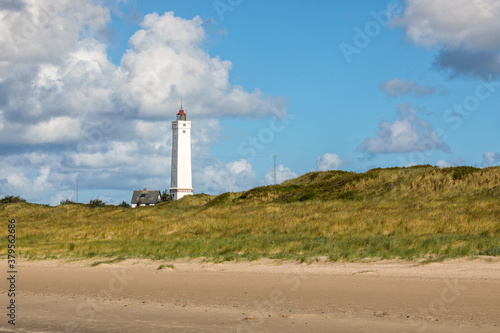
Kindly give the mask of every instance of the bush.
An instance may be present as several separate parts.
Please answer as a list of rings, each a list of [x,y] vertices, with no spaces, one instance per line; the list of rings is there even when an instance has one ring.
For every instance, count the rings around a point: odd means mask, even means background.
[[[5,196],[4,198],[0,199],[0,203],[4,204],[11,203],[26,203],[26,200],[18,196]]]
[[[92,201],[91,199],[88,205],[88,206],[93,207],[104,207],[105,205],[105,203],[98,199],[93,199]]]
[[[122,201],[122,203],[117,206],[121,207],[126,208],[131,208],[131,205],[126,202],[127,201]]]
[[[164,202],[168,201],[172,201],[172,195],[169,194],[166,189],[162,192],[161,197],[161,201]]]
[[[464,178],[470,174],[471,174],[481,169],[475,167],[469,166],[459,166],[461,167],[452,168],[454,169],[453,171],[452,178],[455,180],[463,179]]]
[[[61,200],[60,203],[60,205],[75,204],[77,203],[68,199],[64,199],[66,200]]]

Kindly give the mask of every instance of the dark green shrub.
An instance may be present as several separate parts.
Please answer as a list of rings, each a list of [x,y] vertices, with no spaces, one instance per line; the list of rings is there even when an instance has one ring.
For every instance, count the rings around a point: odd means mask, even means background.
[[[105,205],[105,203],[98,199],[93,199],[92,201],[91,199],[88,205],[90,207],[104,207]]]
[[[75,204],[77,203],[68,199],[64,199],[66,200],[61,200],[60,203],[60,205]]]
[[[21,202],[22,203],[26,203],[26,200],[18,196],[5,196],[4,198],[0,199],[0,203],[4,204],[11,203],[17,203]]]
[[[459,166],[461,167],[457,167],[453,168],[453,172],[452,177],[454,180],[458,180],[463,179],[469,175],[481,169],[475,167],[469,166]]]
[[[172,195],[169,194],[166,189],[162,192],[161,197],[161,201],[164,202],[168,201],[172,201]]]
[[[122,203],[117,206],[121,207],[126,208],[131,208],[131,205],[126,202],[127,201],[122,201]]]

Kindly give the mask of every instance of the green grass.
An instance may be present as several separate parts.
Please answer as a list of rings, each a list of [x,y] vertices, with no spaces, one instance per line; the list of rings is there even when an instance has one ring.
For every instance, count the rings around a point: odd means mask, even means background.
[[[500,256],[500,167],[481,169],[466,167],[440,169],[429,165],[407,168],[374,169],[360,174],[341,171],[313,172],[277,185],[261,187],[238,193],[225,193],[216,197],[203,194],[186,197],[178,201],[165,202],[153,207],[129,208],[115,206],[91,207],[84,205],[62,205],[53,207],[19,202],[0,205],[0,220],[17,219],[16,248],[18,256],[29,259],[60,258],[99,258],[95,265],[131,258],[172,259],[201,257],[215,261],[268,258],[311,262],[323,256],[333,261],[342,260],[353,261],[369,258],[385,259],[398,258],[409,260],[421,258],[431,261],[479,255]],[[7,257],[7,227],[0,230],[2,245],[0,255]]]

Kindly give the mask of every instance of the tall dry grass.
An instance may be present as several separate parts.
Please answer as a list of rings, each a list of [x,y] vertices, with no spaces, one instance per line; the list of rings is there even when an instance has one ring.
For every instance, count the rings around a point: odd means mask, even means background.
[[[52,207],[23,203],[0,205],[0,220],[16,218],[18,255],[27,258],[137,257],[159,259],[206,257],[214,260],[253,259],[264,257],[307,261],[324,255],[333,260],[358,260],[364,258],[397,258],[410,259],[428,257],[436,259],[483,255],[500,255],[500,168],[474,169],[442,169],[426,166],[409,168],[377,169],[361,174],[333,171],[308,174],[280,185],[258,188],[239,193],[229,193],[214,197],[203,195],[186,197],[179,201],[163,203],[154,207],[143,207],[134,209],[111,206],[93,208],[83,205],[64,205]],[[5,257],[7,227],[0,230],[3,245],[0,252]]]

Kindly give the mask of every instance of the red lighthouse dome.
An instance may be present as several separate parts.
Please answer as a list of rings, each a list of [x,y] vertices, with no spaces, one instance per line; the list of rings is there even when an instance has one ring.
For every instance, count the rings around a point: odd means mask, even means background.
[[[177,112],[177,118],[176,118],[177,120],[186,121],[186,116],[187,116],[182,106],[182,101],[181,104],[178,114]]]

